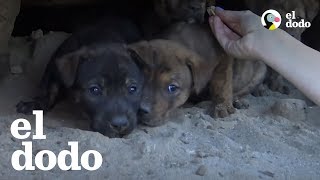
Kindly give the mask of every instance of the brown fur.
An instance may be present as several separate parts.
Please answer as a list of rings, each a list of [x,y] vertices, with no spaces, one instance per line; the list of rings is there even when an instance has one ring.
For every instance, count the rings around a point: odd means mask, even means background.
[[[233,83],[242,83],[232,79],[243,80],[244,76],[240,78],[233,78],[232,68],[233,62],[233,58],[227,56],[212,35],[208,27],[192,24],[179,23],[159,37],[168,39],[170,40],[153,40],[149,42],[142,42],[131,45],[131,48],[135,50],[147,64],[147,68],[145,68],[145,72],[147,79],[145,86],[141,108],[140,119],[143,123],[154,126],[163,123],[168,112],[184,104],[192,93],[199,94],[209,84],[210,96],[215,105],[209,111],[216,117],[225,117],[235,112],[232,104],[233,98]],[[253,84],[263,81],[260,78],[252,78],[241,85],[236,85],[240,92],[236,95],[244,95],[246,90],[253,90]],[[236,72],[240,74],[242,68],[246,69],[255,68],[252,63],[239,64]],[[178,93],[168,94],[168,85],[174,84],[179,87]],[[171,78],[178,75],[181,78]]]
[[[163,123],[167,115],[170,110],[177,108],[186,102],[192,92],[200,92],[206,85],[210,78],[210,74],[205,71],[206,67],[203,65],[206,65],[205,61],[198,55],[179,44],[172,41],[162,40],[153,40],[148,42],[146,41],[141,42],[130,45],[130,48],[134,50],[144,61],[146,65],[145,72],[147,78],[145,82],[145,88],[143,94],[143,101],[141,104],[142,113],[139,119],[144,123],[153,126],[158,125]],[[179,87],[175,93],[168,93],[168,87],[171,83]]]
[[[261,85],[266,76],[267,72],[267,66],[261,61],[256,61],[246,60],[248,61],[242,60],[235,60],[233,66],[233,96],[238,98],[248,94],[256,90],[257,86],[257,85]]]
[[[209,71],[211,76],[209,86],[210,92],[210,96],[214,104],[214,106],[208,112],[215,117],[225,117],[235,112],[232,103],[233,96],[232,89],[232,81],[233,71],[232,73],[233,58],[227,56],[217,41],[213,36],[209,28],[205,25],[191,24],[183,23],[179,23],[174,25],[166,32],[162,36],[162,38],[173,40],[180,43],[184,45],[191,50],[198,54],[205,60],[207,68],[206,71]]]
[[[234,112],[232,105],[233,99],[238,99],[254,91],[257,86],[262,83],[265,77],[267,68],[263,62],[259,61],[237,61],[233,62],[233,58],[227,55],[223,50],[215,38],[210,30],[210,28],[205,25],[182,23],[178,23],[170,28],[159,37],[176,41],[184,45],[204,58],[207,64],[210,68],[207,70],[212,71],[212,77],[209,84],[210,94],[211,98],[214,103],[214,106],[211,110],[212,115],[216,117],[225,117]]]

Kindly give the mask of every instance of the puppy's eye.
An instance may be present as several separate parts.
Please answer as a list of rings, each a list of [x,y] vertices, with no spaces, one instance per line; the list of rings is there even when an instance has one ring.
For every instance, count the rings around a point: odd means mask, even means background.
[[[102,95],[102,90],[100,86],[96,85],[92,85],[91,87],[90,85],[89,92],[93,95],[98,96]]]
[[[170,84],[168,87],[168,92],[172,94],[176,92],[178,92],[176,91],[180,88],[179,87],[173,84]]]
[[[137,90],[137,86],[136,85],[132,85],[128,87],[128,92],[131,94],[135,93]]]

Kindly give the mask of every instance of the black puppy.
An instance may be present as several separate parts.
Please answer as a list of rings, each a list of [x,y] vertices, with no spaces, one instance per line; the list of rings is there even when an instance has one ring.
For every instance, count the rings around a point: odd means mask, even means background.
[[[139,68],[140,63],[139,56],[125,46],[126,43],[130,43],[140,39],[140,35],[138,30],[133,23],[121,18],[114,19],[106,19],[101,23],[83,30],[75,33],[62,44],[53,56],[47,67],[41,83],[42,94],[31,102],[20,102],[17,106],[17,113],[31,114],[34,109],[50,110],[56,104],[57,100],[63,98],[63,95],[72,95],[89,116],[92,121],[91,126],[93,130],[101,133],[110,137],[120,137],[131,132],[134,128],[137,121],[136,116],[139,106],[143,84],[143,75]]]

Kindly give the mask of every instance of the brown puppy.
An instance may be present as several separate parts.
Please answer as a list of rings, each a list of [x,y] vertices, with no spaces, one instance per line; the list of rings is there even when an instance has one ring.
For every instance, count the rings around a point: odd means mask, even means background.
[[[207,70],[208,68],[206,61],[196,53],[191,51],[182,45],[172,41],[166,40],[153,40],[148,42],[146,41],[141,42],[130,45],[131,50],[132,49],[142,58],[146,65],[144,70],[146,75],[145,87],[143,93],[143,101],[141,104],[140,121],[148,125],[153,126],[159,125],[163,123],[168,113],[172,110],[184,104],[187,100],[192,92],[198,93],[205,87],[211,76],[211,72]]]
[[[209,87],[214,105],[210,111],[217,117],[224,117],[235,111],[232,105],[233,93],[232,85],[234,84],[236,88],[234,93],[238,96],[244,95],[254,89],[255,86],[261,82],[264,77],[266,66],[262,63],[236,63],[237,66],[236,71],[237,74],[233,79],[232,74],[232,59],[225,54],[210,32],[208,27],[193,24],[179,23],[171,28],[160,37],[173,40],[155,40],[148,42],[141,42],[129,46],[136,51],[147,64],[145,71],[147,77],[139,117],[142,122],[149,125],[157,125],[162,123],[169,112],[185,103],[192,92],[199,93],[209,84]],[[245,70],[249,73],[242,73],[241,69]]]
[[[231,114],[235,111],[232,105],[233,94],[232,93],[232,78],[233,74],[232,70],[233,62],[233,58],[227,55],[214,37],[209,27],[205,25],[194,24],[186,23],[182,22],[174,25],[161,35],[161,38],[172,40],[179,43],[183,45],[192,51],[200,55],[206,62],[207,69],[203,69],[202,71],[209,71],[210,77],[211,75],[209,86],[210,96],[214,104],[213,108],[209,110],[209,113],[215,117],[225,117]]]

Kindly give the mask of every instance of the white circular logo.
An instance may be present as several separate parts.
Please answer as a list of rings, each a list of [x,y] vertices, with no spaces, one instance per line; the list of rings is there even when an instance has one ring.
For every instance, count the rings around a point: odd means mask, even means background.
[[[265,11],[262,16],[261,18],[261,22],[264,27],[270,30],[274,30],[278,28],[281,24],[282,19],[280,13],[279,13],[276,11],[271,9],[266,11]]]

